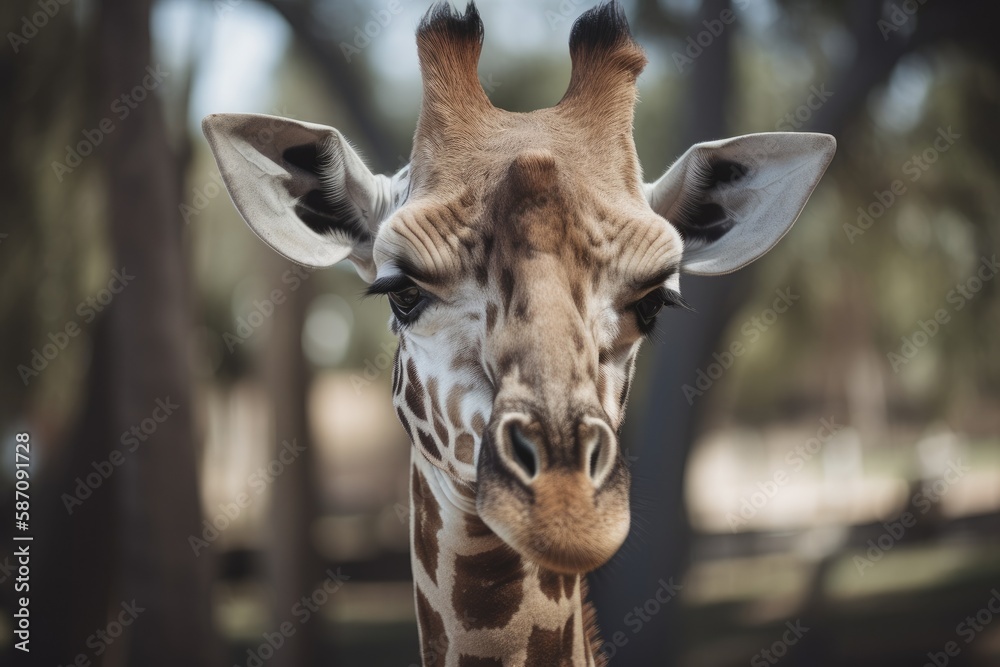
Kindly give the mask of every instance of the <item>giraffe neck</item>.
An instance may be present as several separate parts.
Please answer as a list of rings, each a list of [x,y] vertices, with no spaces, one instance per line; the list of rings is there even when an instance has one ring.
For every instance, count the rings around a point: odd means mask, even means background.
[[[595,661],[594,651],[599,644],[592,610],[586,600],[586,581],[582,576],[556,574],[524,561],[480,520],[476,513],[474,492],[452,479],[414,450],[411,465],[411,548],[415,597],[424,667],[515,667],[545,665],[564,667],[600,667],[604,661]]]

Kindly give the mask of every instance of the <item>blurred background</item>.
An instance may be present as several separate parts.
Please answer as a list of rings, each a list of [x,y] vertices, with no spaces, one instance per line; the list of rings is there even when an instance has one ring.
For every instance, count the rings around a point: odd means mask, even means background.
[[[389,174],[405,164],[421,100],[413,31],[428,2],[407,0],[7,0],[0,9],[7,43],[0,50],[0,329],[0,515],[0,663],[50,665],[408,666],[418,661],[407,539],[407,443],[390,409],[391,338],[386,304],[357,298],[363,286],[349,265],[315,273],[286,263],[249,232],[229,200],[198,126],[208,112],[260,112],[334,125],[350,137],[374,170]],[[635,140],[649,181],[693,142],[749,132],[804,130],[836,134],[839,153],[801,218],[777,248],[750,268],[723,278],[683,280],[685,296],[699,312],[662,316],[655,342],[642,351],[625,437],[635,479],[633,533],[620,555],[590,578],[611,665],[1000,665],[1000,303],[998,299],[1000,51],[995,44],[1000,6],[982,1],[623,0],[634,30],[651,61],[640,81]],[[568,31],[592,0],[480,0],[487,36],[479,71],[484,87],[497,106],[525,111],[556,103],[569,83]],[[32,649],[29,659],[13,649],[15,433],[31,435]],[[283,622],[295,630],[274,649]]]

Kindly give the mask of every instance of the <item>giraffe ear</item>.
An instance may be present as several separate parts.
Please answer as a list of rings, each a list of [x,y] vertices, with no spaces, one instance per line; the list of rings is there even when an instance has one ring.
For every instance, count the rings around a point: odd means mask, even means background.
[[[311,267],[326,267],[346,258],[354,262],[362,276],[370,280],[374,275],[371,256],[373,238],[381,222],[394,206],[393,196],[399,199],[406,168],[394,179],[371,173],[340,132],[330,127],[259,114],[213,114],[203,120],[203,129],[231,197],[244,220],[261,239],[288,259]]]
[[[837,141],[831,135],[810,133],[763,133],[698,144],[692,147],[656,182],[645,186],[646,197],[653,210],[677,228],[685,242],[682,271],[693,274],[714,275],[732,272],[754,261],[771,249],[792,226],[834,156]]]

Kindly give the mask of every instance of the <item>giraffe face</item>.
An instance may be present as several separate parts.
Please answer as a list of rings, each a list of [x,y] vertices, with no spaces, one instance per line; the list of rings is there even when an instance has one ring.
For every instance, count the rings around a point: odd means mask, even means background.
[[[653,328],[658,308],[680,302],[678,277],[683,245],[679,233],[650,209],[637,183],[609,170],[599,187],[591,186],[581,166],[595,160],[566,136],[552,113],[508,117],[498,137],[483,137],[482,157],[513,152],[514,156],[462,174],[455,189],[428,175],[440,161],[412,162],[410,199],[382,225],[372,248],[377,275],[369,291],[388,295],[393,312],[392,329],[401,337],[393,384],[395,408],[414,445],[428,460],[462,483],[476,483],[476,508],[485,522],[522,555],[555,571],[582,572],[599,566],[617,550],[629,530],[628,471],[617,442],[639,344]],[[551,131],[538,130],[551,121]]]
[[[585,572],[604,563],[620,546],[629,528],[628,473],[617,441],[639,346],[663,306],[680,305],[679,272],[708,275],[732,272],[766,253],[792,225],[834,155],[835,141],[827,135],[796,133],[750,135],[692,146],[657,182],[643,184],[632,136],[635,82],[646,61],[617,3],[611,1],[584,13],[574,26],[569,44],[573,67],[569,88],[557,106],[528,113],[511,113],[493,107],[479,83],[477,67],[484,29],[473,4],[460,16],[443,4],[427,14],[417,33],[424,97],[409,166],[392,177],[372,174],[337,129],[261,115],[227,114],[208,116],[202,124],[233,201],[253,231],[285,257],[318,268],[349,258],[374,293],[388,296],[400,342],[392,382],[398,416],[420,454],[442,471],[461,509],[477,513],[486,525],[527,560],[564,573]],[[461,501],[473,490],[475,503]]]
[[[478,512],[488,525],[524,556],[556,571],[583,572],[601,565],[617,550],[629,530],[628,473],[617,439],[640,344],[662,306],[679,303],[679,269],[683,246],[679,232],[651,210],[639,186],[637,162],[630,140],[611,147],[580,144],[562,116],[547,111],[498,116],[493,134],[479,134],[477,145],[467,145],[461,173],[443,173],[441,155],[417,151],[409,175],[410,198],[380,228],[372,249],[377,276],[369,291],[388,295],[393,312],[392,329],[401,337],[393,385],[397,415],[422,455],[462,483],[476,483]],[[608,165],[594,174],[591,164]]]

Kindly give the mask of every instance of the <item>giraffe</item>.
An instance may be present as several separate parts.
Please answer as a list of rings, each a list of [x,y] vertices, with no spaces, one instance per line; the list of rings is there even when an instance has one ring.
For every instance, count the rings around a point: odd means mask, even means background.
[[[697,144],[682,155],[658,180],[644,184],[632,134],[637,78],[647,62],[616,0],[584,12],[572,27],[569,47],[573,69],[567,91],[556,106],[520,114],[493,107],[480,84],[477,69],[485,29],[473,2],[461,14],[444,2],[429,9],[416,31],[423,97],[409,164],[391,176],[373,174],[338,130],[322,125],[254,114],[219,114],[206,117],[203,128],[234,204],[255,234],[288,259],[314,268],[350,260],[373,294],[388,297],[391,329],[399,338],[392,374],[392,396],[398,418],[411,441],[411,559],[423,664],[453,667],[605,665],[584,575],[612,558],[630,532],[629,471],[617,441],[641,342],[651,333],[662,307],[684,307],[679,274],[715,275],[737,270],[770,250],[794,223],[834,155],[834,137],[805,133],[767,133]]]

